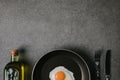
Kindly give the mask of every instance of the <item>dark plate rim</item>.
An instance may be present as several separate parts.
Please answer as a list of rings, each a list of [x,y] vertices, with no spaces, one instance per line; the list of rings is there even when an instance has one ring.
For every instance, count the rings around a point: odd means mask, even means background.
[[[37,65],[38,65],[39,61],[41,61],[41,59],[50,53],[57,51],[67,51],[73,53],[77,56],[80,57],[80,58],[83,62],[85,65],[88,72],[88,79],[91,80],[91,75],[90,70],[85,60],[77,53],[71,50],[65,49],[57,49],[53,50],[49,52],[48,52],[44,55],[39,58],[38,61],[37,60],[34,66],[33,67],[32,72],[31,76],[32,74],[31,79],[31,80],[35,80],[33,78],[35,77],[33,76],[35,72],[34,72]],[[83,71],[82,72],[83,74]],[[83,80],[84,80],[84,79],[83,78]]]

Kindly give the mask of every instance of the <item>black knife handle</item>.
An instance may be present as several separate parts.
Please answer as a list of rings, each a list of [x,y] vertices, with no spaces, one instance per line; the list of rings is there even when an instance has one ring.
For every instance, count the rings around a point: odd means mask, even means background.
[[[108,50],[106,54],[106,56],[105,67],[105,71],[106,75],[109,75],[110,77],[111,69],[111,50]]]
[[[105,63],[105,76],[106,80],[110,80],[111,78],[111,50],[107,50]]]

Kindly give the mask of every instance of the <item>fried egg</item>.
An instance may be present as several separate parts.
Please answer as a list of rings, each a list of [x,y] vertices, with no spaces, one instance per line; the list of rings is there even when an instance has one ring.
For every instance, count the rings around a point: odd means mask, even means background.
[[[69,70],[62,66],[59,66],[55,68],[49,73],[49,76],[50,80],[75,80],[74,75],[73,77],[73,72],[69,71]]]

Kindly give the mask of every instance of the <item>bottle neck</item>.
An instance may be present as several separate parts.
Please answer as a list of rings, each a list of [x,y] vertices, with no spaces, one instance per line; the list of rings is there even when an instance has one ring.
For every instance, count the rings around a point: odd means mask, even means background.
[[[11,55],[11,62],[18,62],[19,58],[19,56],[17,55]]]

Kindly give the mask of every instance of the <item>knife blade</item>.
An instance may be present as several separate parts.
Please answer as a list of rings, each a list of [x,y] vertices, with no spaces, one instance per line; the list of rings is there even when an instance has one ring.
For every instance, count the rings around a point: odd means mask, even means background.
[[[105,80],[110,80],[111,76],[111,50],[108,50],[106,54],[105,63]]]

